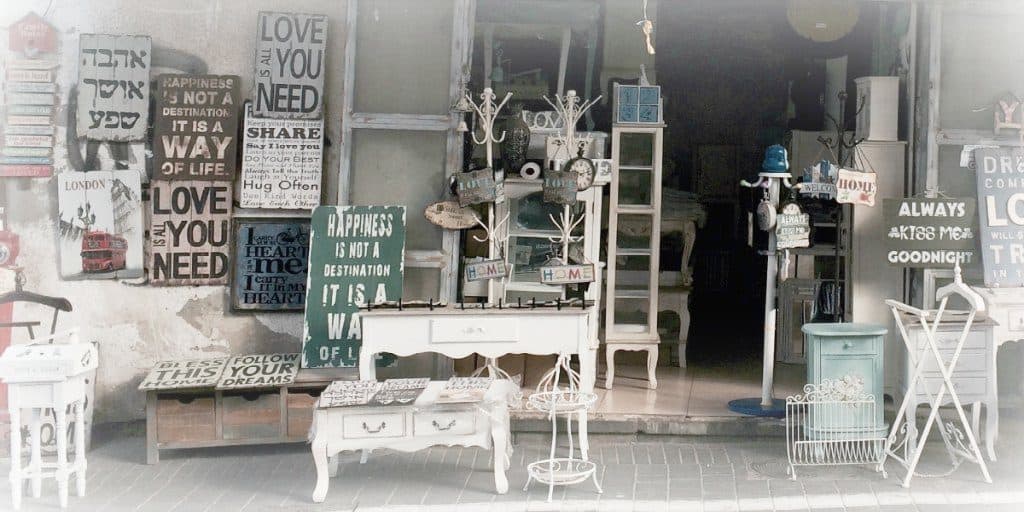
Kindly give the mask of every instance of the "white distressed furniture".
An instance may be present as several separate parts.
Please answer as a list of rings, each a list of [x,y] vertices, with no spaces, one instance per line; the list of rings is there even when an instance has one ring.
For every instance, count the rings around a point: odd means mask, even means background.
[[[909,486],[933,425],[938,424],[938,430],[954,468],[964,459],[977,463],[986,483],[993,483],[977,442],[977,426],[970,424],[961,404],[960,392],[971,393],[977,391],[960,385],[953,380],[957,375],[958,365],[970,351],[964,350],[972,336],[971,328],[978,313],[986,311],[982,297],[964,284],[957,265],[953,283],[938,290],[935,297],[940,300],[938,310],[921,310],[891,299],[885,301],[890,308],[907,351],[908,365],[914,367],[903,401],[895,417],[886,445],[886,454],[904,466],[907,471],[902,483],[903,487]],[[923,429],[918,437],[916,422],[916,398],[918,392],[923,392],[931,408]],[[953,342],[940,342],[940,328],[944,319],[954,321]],[[957,414],[955,423],[944,421],[939,414],[940,407],[947,402],[947,395]],[[959,311],[947,310],[948,301],[954,295],[968,304],[968,309]],[[906,326],[907,322],[920,324],[920,336],[912,336]],[[961,376],[960,384],[967,380]],[[921,355],[923,345],[927,350]]]
[[[437,404],[437,397],[445,387],[445,381],[432,381],[411,406],[365,406],[322,408],[317,403],[309,436],[317,479],[312,498],[315,503],[323,502],[327,494],[330,477],[336,476],[338,465],[337,454],[343,451],[362,450],[364,454],[375,449],[388,449],[406,452],[418,451],[433,446],[475,446],[493,450],[493,467],[496,492],[504,495],[509,488],[505,472],[508,468],[511,454],[508,407],[509,396],[517,390],[509,380],[500,379],[493,382],[481,403]]]
[[[655,373],[660,339],[657,330],[660,238],[663,125],[647,124],[643,125],[615,123],[612,128],[612,179],[610,192],[607,261],[608,259],[605,324],[605,341],[607,369],[605,387],[611,389],[614,379],[614,353],[619,350],[648,351],[648,387],[656,390],[657,382]],[[646,273],[646,278],[637,285],[618,277],[621,271]]]
[[[986,419],[984,438],[989,460],[996,461],[994,443],[998,437],[999,415],[997,386],[995,329],[999,327],[992,319],[974,320],[955,370],[950,377],[962,403],[972,403],[972,427],[976,435],[980,433],[980,406],[985,405]],[[928,389],[934,396],[943,378],[927,349],[927,338],[919,323],[906,322],[907,330],[919,349],[915,360],[925,359],[925,372]],[[925,390],[919,389],[912,395],[906,395],[914,369],[904,357],[900,361],[898,389],[899,395],[905,397],[908,411],[916,411],[919,405],[929,403]],[[943,357],[948,361],[958,341],[962,325],[958,323],[940,323],[935,334],[935,341]],[[948,405],[952,402],[947,396],[942,405]],[[916,440],[916,434],[911,430],[911,441]]]
[[[374,354],[385,352],[405,356],[426,352],[438,353],[451,358],[462,358],[474,354],[493,359],[509,354],[554,355],[563,354],[578,354],[580,363],[581,389],[587,392],[593,391],[596,378],[596,362],[597,342],[590,337],[589,320],[594,314],[592,306],[587,308],[563,306],[560,310],[553,307],[541,307],[533,309],[498,309],[492,305],[484,309],[467,305],[465,310],[455,306],[398,310],[394,309],[376,309],[359,313],[362,320],[362,345],[359,355],[360,379],[371,380],[376,378]],[[586,459],[589,450],[586,415],[581,414],[579,420],[581,450]]]
[[[8,408],[11,426],[21,426],[21,411],[28,410],[32,418],[30,430],[31,442],[30,460],[27,467],[22,467],[21,448],[21,428],[12,428],[10,435],[11,445],[11,463],[10,480],[13,508],[20,508],[24,481],[30,481],[33,497],[40,497],[43,477],[52,477],[57,481],[60,506],[66,508],[68,500],[68,481],[71,474],[75,474],[77,495],[81,497],[85,495],[86,475],[84,412],[87,385],[86,379],[90,371],[97,367],[98,357],[95,346],[90,343],[80,343],[77,331],[73,330],[35,339],[31,344],[9,346],[0,358],[0,376],[8,386]],[[56,463],[43,462],[41,452],[41,417],[48,408],[53,410],[56,432],[67,432],[69,408],[74,416],[74,434],[75,460],[68,463],[68,439],[66,435],[56,435]]]
[[[988,316],[997,324],[992,328],[995,345],[993,358],[998,352],[998,347],[1007,342],[1014,341],[1024,341],[1024,288],[988,288],[974,285],[973,289],[985,300]],[[1024,378],[1020,378],[1018,392],[1024,396]],[[1021,351],[1020,365],[1024,366],[1024,351]]]

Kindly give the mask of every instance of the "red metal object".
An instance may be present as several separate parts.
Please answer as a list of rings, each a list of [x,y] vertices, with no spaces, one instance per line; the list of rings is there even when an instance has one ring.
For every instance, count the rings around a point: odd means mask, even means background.
[[[9,47],[11,51],[19,52],[31,58],[43,53],[55,53],[57,48],[57,33],[53,26],[32,11],[9,27]]]

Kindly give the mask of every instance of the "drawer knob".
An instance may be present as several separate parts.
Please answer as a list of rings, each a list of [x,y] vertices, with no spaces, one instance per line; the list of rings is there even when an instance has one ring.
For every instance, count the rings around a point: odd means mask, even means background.
[[[845,343],[844,341],[843,348],[845,349],[849,349],[853,347],[853,343],[850,341],[846,341]]]
[[[371,429],[366,422],[362,422],[362,427],[365,432],[370,434],[374,434],[379,433],[386,428],[386,422],[382,421],[379,426],[375,429]]]
[[[439,431],[445,431],[449,430],[455,426],[457,420],[453,419],[444,427],[435,420],[432,421],[432,425]]]

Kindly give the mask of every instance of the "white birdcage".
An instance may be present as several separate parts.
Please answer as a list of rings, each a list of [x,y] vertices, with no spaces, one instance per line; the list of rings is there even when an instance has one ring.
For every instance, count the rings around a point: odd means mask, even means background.
[[[596,393],[579,391],[580,378],[578,373],[571,369],[568,355],[563,354],[558,357],[555,367],[544,375],[533,394],[528,398],[528,408],[546,412],[551,420],[552,430],[552,438],[549,458],[533,462],[527,466],[528,480],[524,488],[524,492],[533,480],[549,486],[548,502],[552,500],[554,485],[574,485],[592,478],[598,493],[602,492],[596,473],[597,467],[595,463],[581,458],[574,457],[575,448],[572,430],[572,420],[574,416],[587,413],[597,400]],[[568,457],[556,457],[557,421],[559,414],[565,417],[569,443]],[[565,381],[561,381],[563,372],[566,376]]]
[[[803,395],[788,397],[786,401],[786,427],[788,471],[792,479],[796,479],[795,466],[853,465],[875,465],[875,470],[882,473],[883,479],[887,476],[882,464],[884,460],[887,428],[880,429],[876,423],[876,404],[874,396],[864,392],[863,383],[855,379],[848,378],[837,380],[824,379],[819,385],[805,384]]]

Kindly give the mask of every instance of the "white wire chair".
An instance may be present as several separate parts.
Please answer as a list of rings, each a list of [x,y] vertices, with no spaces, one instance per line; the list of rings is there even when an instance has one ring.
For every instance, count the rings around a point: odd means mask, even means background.
[[[883,478],[887,477],[883,464],[885,455],[887,427],[879,427],[877,421],[877,407],[874,396],[864,392],[863,380],[857,378],[848,377],[838,380],[825,379],[819,385],[805,384],[803,395],[788,397],[786,401],[786,428],[788,472],[792,480],[796,480],[796,466],[855,465],[875,465],[875,470],[882,473]]]

